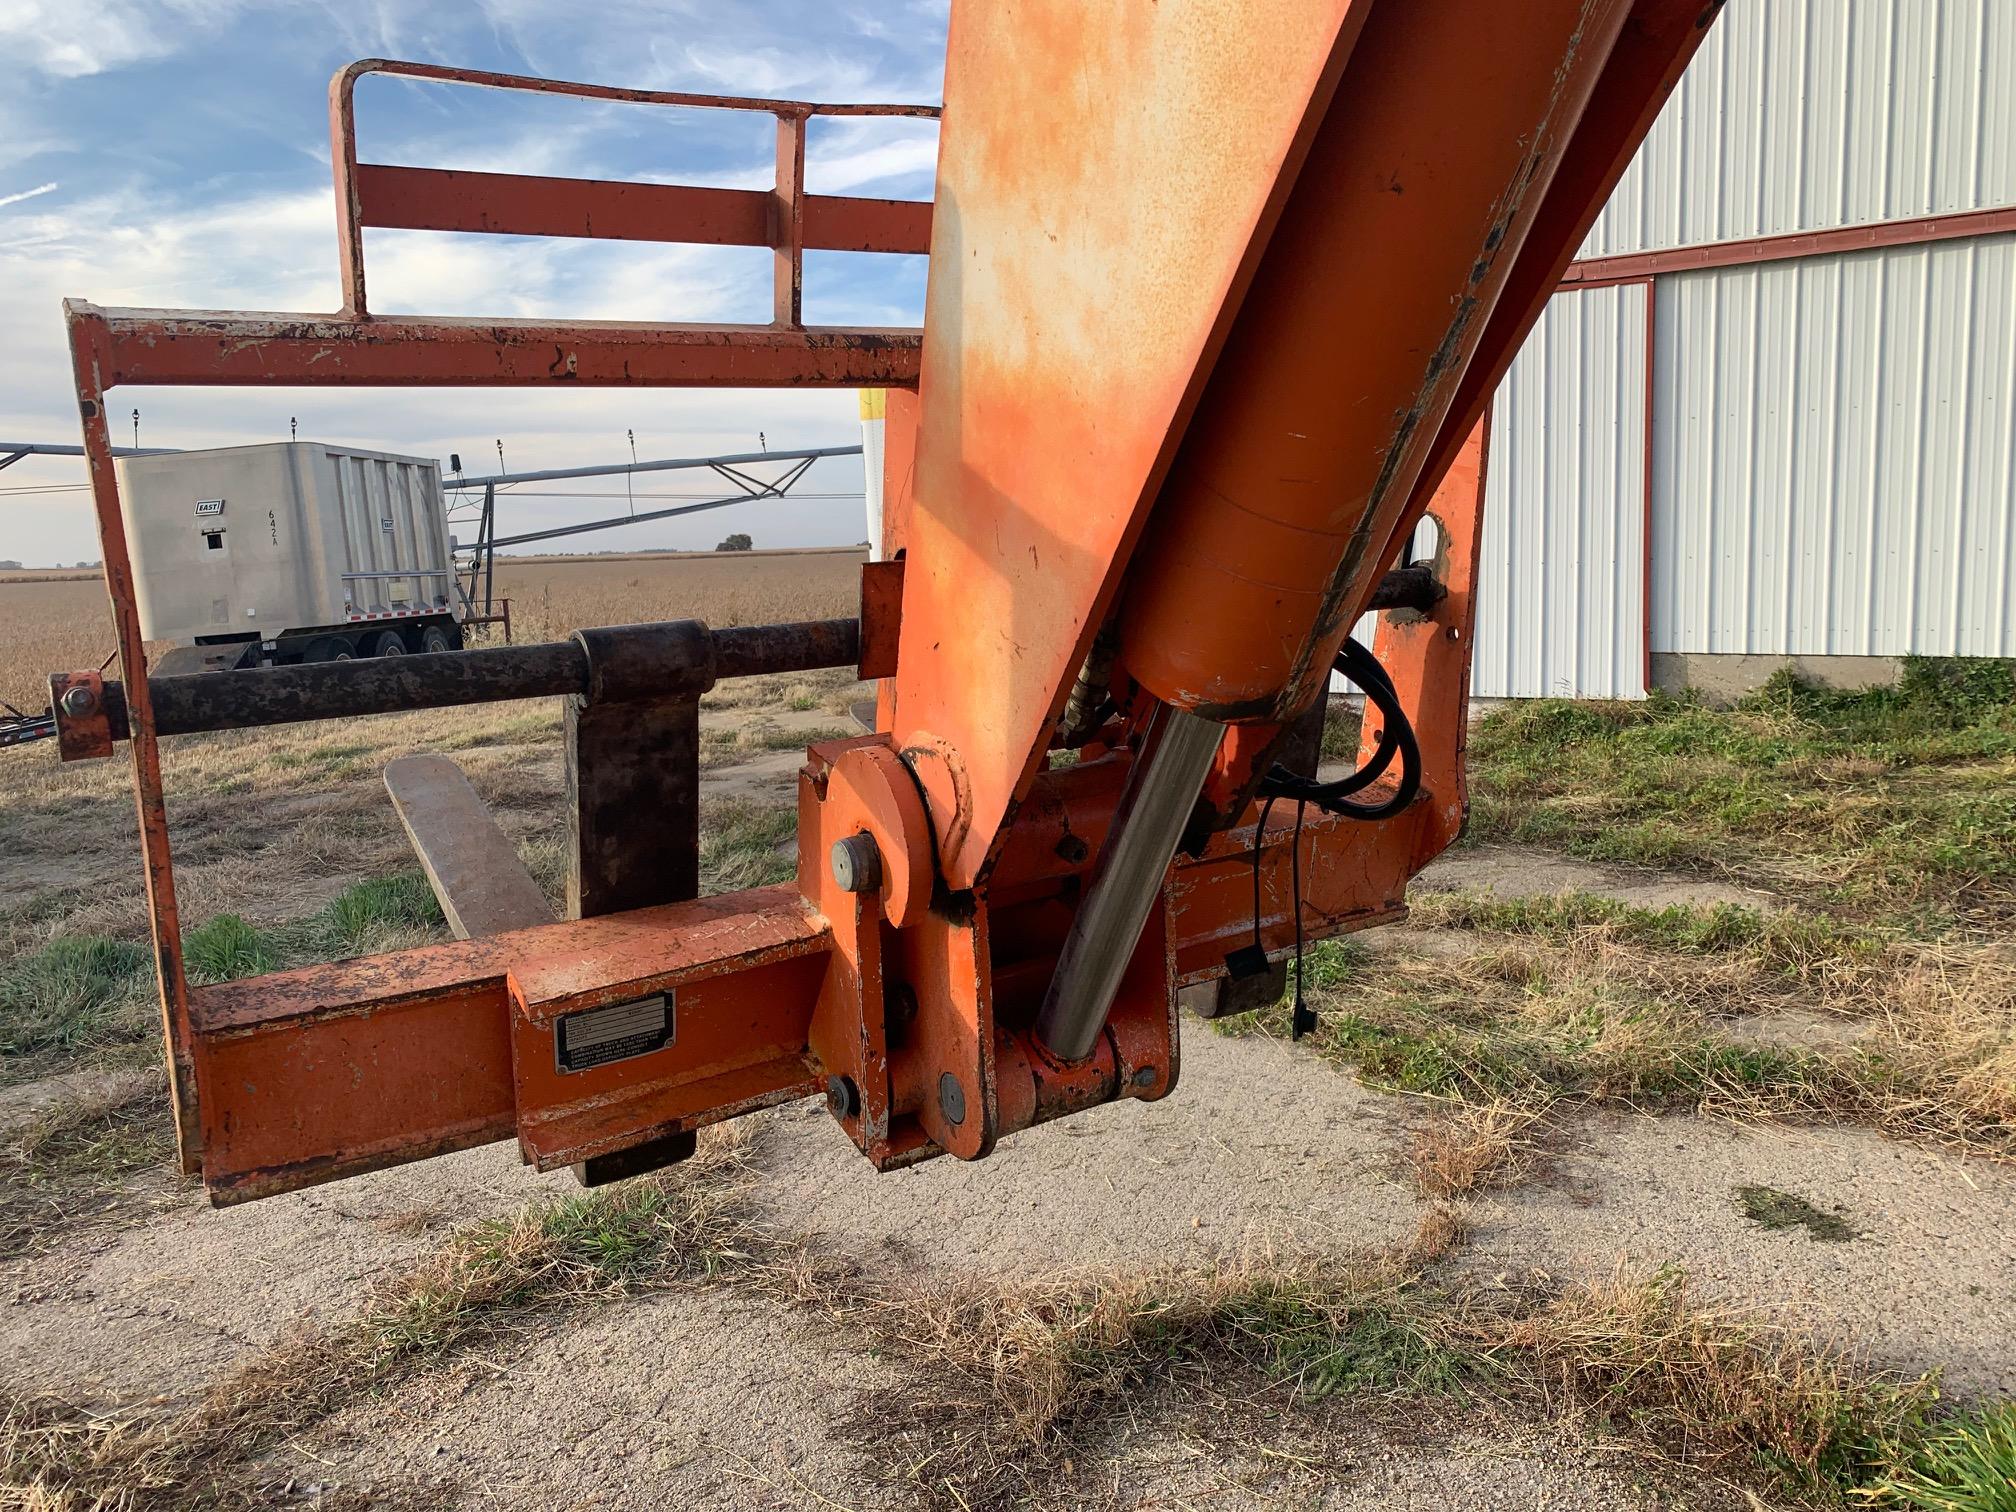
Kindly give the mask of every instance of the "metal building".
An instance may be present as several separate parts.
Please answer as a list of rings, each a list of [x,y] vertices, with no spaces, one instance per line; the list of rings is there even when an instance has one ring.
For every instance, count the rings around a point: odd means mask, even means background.
[[[1483,697],[1643,697],[1651,684],[1729,691],[1755,683],[1789,658],[1810,674],[1853,682],[1887,678],[1903,653],[2016,657],[2016,96],[2016,0],[1730,0],[1505,381],[1494,410],[1474,692]]]

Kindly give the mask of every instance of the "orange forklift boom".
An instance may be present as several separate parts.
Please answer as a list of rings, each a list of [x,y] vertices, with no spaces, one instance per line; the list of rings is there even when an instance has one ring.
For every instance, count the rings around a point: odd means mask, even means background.
[[[1408,879],[1458,835],[1488,398],[1717,10],[1716,0],[1201,0],[1156,6],[954,0],[933,203],[812,195],[804,187],[806,127],[815,115],[939,115],[929,107],[827,105],[635,91],[386,61],[356,63],[332,82],[331,120],[344,308],[331,316],[65,307],[122,672],[51,678],[65,760],[131,748],[182,1164],[223,1204],[514,1136],[528,1162],[604,1182],[682,1159],[702,1125],[812,1094],[877,1167],[987,1155],[1005,1135],[1118,1098],[1158,1099],[1178,1083],[1178,1001],[1208,1015],[1275,998],[1304,942],[1400,918]],[[693,621],[584,630],[567,642],[365,662],[149,678],[104,401],[128,384],[887,387],[885,560],[865,566],[859,620],[715,630]],[[159,741],[188,732],[539,695],[566,698],[570,917],[556,921],[458,772],[440,756],[395,761],[386,781],[458,939],[370,958],[192,988],[183,966]],[[777,128],[776,186],[767,192],[398,167],[357,161],[354,92],[375,73],[494,89],[769,115]],[[365,283],[366,227],[771,247],[775,316],[756,327],[376,316]],[[707,899],[698,894],[698,698],[719,678],[839,664],[879,681],[875,733],[812,746],[799,779],[796,881]],[[801,301],[807,248],[931,255],[922,331],[806,326]],[[1367,695],[1356,769],[1328,782],[1315,772],[1323,706],[1334,669]],[[1424,518],[1436,523],[1430,557],[1402,559]],[[1347,637],[1371,608],[1384,611],[1369,650]]]

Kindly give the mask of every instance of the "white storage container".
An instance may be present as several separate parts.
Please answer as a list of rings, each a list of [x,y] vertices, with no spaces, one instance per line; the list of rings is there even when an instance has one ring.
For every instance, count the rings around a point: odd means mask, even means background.
[[[268,640],[289,632],[449,614],[454,590],[451,549],[437,462],[427,459],[291,442],[120,459],[117,463],[143,637],[179,641],[253,632]]]

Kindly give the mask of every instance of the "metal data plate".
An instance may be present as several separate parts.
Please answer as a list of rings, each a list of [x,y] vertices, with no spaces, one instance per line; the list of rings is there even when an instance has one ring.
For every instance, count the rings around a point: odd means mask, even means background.
[[[674,1042],[676,1027],[676,992],[667,992],[624,1003],[563,1016],[555,1024],[556,1067],[560,1073],[576,1072],[657,1051]]]

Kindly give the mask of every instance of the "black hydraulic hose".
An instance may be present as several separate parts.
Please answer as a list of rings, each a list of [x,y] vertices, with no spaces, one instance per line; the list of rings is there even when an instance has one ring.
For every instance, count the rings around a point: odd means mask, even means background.
[[[1418,741],[1389,676],[1371,652],[1353,639],[1346,638],[1333,668],[1360,687],[1367,703],[1382,715],[1382,727],[1371,758],[1350,775],[1330,782],[1317,782],[1277,767],[1263,781],[1261,792],[1315,805],[1338,816],[1367,821],[1384,819],[1404,810],[1419,793],[1422,762]],[[1402,766],[1395,791],[1381,803],[1361,804],[1348,801],[1350,795],[1374,783],[1388,771],[1396,754]]]

